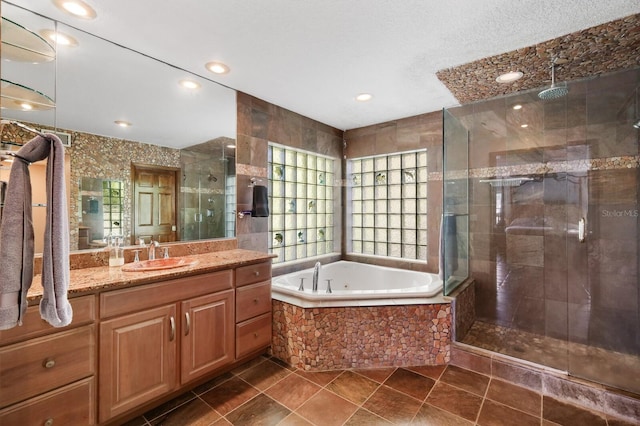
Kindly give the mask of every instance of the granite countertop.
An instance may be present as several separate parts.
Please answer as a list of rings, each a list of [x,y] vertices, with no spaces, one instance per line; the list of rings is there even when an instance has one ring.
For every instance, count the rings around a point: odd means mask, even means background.
[[[184,266],[172,269],[135,272],[125,272],[121,270],[121,266],[115,267],[105,266],[71,270],[68,294],[71,297],[104,289],[111,289],[128,286],[155,282],[232,268],[268,260],[276,256],[268,253],[239,249],[228,250],[184,256],[197,260],[196,264],[189,266]],[[36,275],[27,296],[28,303],[39,300],[44,292],[41,284],[41,275]]]

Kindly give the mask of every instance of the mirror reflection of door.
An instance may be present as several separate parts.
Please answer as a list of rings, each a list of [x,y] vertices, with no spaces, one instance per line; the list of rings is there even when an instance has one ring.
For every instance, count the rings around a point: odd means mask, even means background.
[[[132,244],[136,244],[141,239],[148,243],[152,240],[162,243],[177,241],[176,222],[176,186],[179,169],[139,165],[133,165],[132,173],[134,186],[133,215],[133,227]]]

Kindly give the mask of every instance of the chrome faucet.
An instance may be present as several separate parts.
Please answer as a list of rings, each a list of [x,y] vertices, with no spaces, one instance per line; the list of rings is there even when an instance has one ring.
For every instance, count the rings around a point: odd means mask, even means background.
[[[321,268],[321,264],[318,260],[314,267],[312,283],[312,288],[313,292],[317,292],[318,288],[318,283],[319,273]]]
[[[148,260],[155,260],[155,251],[156,247],[159,247],[159,243],[157,241],[151,240],[148,246]]]

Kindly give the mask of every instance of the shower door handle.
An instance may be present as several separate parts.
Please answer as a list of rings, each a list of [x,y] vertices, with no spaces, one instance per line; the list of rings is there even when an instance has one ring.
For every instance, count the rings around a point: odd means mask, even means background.
[[[585,218],[581,217],[578,223],[578,238],[579,242],[583,242],[585,241],[586,229],[586,223]]]

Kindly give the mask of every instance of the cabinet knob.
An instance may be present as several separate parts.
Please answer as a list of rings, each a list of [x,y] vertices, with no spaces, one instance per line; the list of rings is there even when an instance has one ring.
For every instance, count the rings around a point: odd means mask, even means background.
[[[56,363],[55,360],[51,359],[46,359],[45,361],[44,359],[43,366],[48,369],[49,369],[54,367]],[[50,419],[48,419],[52,421],[54,420]]]
[[[44,426],[52,426],[54,423],[54,419],[52,418],[47,419],[44,423]]]
[[[254,274],[256,277],[260,275],[260,272],[259,271],[255,271]]]
[[[259,299],[258,298],[254,298],[254,300],[253,300],[255,304],[258,304],[259,303]]]
[[[258,333],[256,332],[254,332],[254,338],[258,338]]]

